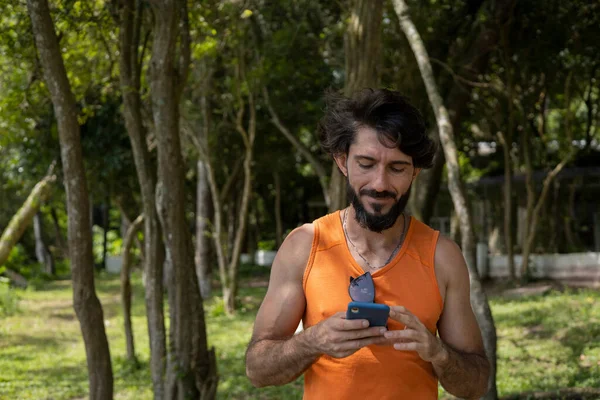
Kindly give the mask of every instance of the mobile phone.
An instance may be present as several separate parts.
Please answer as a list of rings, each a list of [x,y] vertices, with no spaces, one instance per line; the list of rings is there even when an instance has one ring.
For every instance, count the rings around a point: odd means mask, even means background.
[[[349,302],[345,319],[364,319],[368,320],[370,326],[387,326],[387,320],[389,315],[390,307],[384,304],[361,302]]]

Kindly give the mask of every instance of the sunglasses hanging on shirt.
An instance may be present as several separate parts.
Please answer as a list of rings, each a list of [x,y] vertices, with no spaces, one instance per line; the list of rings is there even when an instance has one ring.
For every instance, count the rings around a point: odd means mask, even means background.
[[[375,295],[375,288],[373,279],[369,271],[364,274],[356,278],[350,277],[350,284],[348,290],[351,299],[356,302],[361,302],[374,303]]]

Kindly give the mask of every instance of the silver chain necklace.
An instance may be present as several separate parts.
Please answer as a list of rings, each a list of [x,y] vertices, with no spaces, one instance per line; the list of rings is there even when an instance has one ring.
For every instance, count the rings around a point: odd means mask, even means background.
[[[404,213],[402,213],[403,221],[404,225],[403,227],[403,231],[400,237],[399,241],[397,245],[394,249],[385,263],[379,267],[373,267],[368,261],[360,252],[350,238],[347,232],[347,220],[348,210],[345,210],[343,224],[343,230],[346,238],[351,245],[354,250],[367,265],[371,270],[375,270],[381,268],[386,265],[391,261],[403,242],[404,235],[406,231],[406,217]]]

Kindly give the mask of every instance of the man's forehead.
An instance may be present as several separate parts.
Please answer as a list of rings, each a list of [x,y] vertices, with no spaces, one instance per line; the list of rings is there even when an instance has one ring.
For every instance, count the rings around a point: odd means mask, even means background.
[[[412,158],[398,149],[390,140],[387,144],[385,138],[383,143],[377,132],[373,128],[367,127],[358,128],[353,142],[349,150],[349,155],[352,157],[360,157],[378,160],[382,158],[394,161],[405,161],[412,162]]]

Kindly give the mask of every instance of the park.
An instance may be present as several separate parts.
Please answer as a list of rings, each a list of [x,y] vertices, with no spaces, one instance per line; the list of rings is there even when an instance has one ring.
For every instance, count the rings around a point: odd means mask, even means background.
[[[484,394],[473,396],[451,384],[433,361],[426,358],[440,398],[527,399],[599,399],[600,387],[600,3],[591,1],[387,0],[210,0],[199,2],[181,0],[0,0],[0,309],[0,399],[301,399],[312,376],[309,364],[291,378],[258,385],[252,367],[255,323],[274,307],[271,299],[299,232],[336,213],[348,256],[360,272],[387,268],[396,261],[401,269],[417,225],[456,245],[464,265],[467,306],[481,335],[481,356],[489,364]],[[384,231],[403,225],[385,256],[361,252],[349,235],[345,218],[361,201],[350,179],[350,153],[331,153],[325,138],[342,104],[358,104],[373,93],[406,101],[417,110],[418,125],[430,143],[431,163],[404,162],[416,171],[395,205],[404,205]],[[317,330],[303,301],[294,311],[293,330],[276,339],[290,342]],[[451,324],[442,312],[430,336],[443,344]],[[447,296],[435,248],[435,281],[445,307]],[[379,136],[383,151],[405,151],[406,131],[390,146]],[[404,170],[382,169],[391,188]],[[355,148],[362,121],[355,120],[350,148]],[[357,215],[348,222],[351,229],[366,228]],[[320,240],[316,234],[310,252],[312,261]],[[365,187],[382,184],[383,178],[366,182]],[[308,296],[305,272],[300,291]]]

